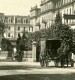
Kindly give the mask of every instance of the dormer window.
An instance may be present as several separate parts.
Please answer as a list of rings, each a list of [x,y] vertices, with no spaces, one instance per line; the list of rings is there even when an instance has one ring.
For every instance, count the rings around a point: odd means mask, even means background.
[[[10,37],[10,33],[8,33],[8,37]]]
[[[20,31],[20,27],[18,27],[18,31]]]
[[[11,19],[9,17],[8,22],[9,23],[11,23]]]
[[[21,23],[21,19],[18,18],[17,21],[17,23]]]
[[[26,23],[28,23],[28,19],[26,19]]]
[[[23,22],[26,23],[26,19],[24,19]]]
[[[10,27],[9,25],[9,29],[10,31]]]

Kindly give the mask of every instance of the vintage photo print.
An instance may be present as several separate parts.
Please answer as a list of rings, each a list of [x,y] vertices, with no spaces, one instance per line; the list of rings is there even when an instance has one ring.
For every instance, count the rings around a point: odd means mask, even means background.
[[[0,80],[75,80],[75,0],[0,0]]]

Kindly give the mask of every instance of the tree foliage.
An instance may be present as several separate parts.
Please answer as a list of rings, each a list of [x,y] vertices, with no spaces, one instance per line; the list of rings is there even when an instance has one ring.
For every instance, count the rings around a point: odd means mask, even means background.
[[[62,39],[62,43],[63,42],[67,43],[71,45],[73,41],[72,39],[73,37],[72,33],[73,35],[71,28],[70,30],[70,26],[65,24],[62,24],[62,18],[60,14],[60,11],[58,11],[56,15],[55,22],[53,25],[46,29],[42,29],[34,33],[34,37],[32,37],[36,40],[34,41],[40,40],[41,37],[43,37],[47,39],[49,38],[50,39]]]
[[[59,10],[56,15],[55,23],[52,27],[51,25],[51,29],[53,37],[57,38],[58,39],[62,39],[62,43],[63,42],[67,43],[71,45],[73,41],[72,37],[73,39],[73,34],[71,29],[69,25],[63,24],[62,25],[62,20]]]
[[[9,40],[5,38],[3,38],[1,42],[1,46],[2,50],[7,51],[13,51],[13,46]]]
[[[32,39],[35,41],[39,41],[41,37],[42,38],[47,38],[45,39],[51,38],[51,29],[49,28],[45,29],[40,29],[40,30],[33,33],[32,35]]]
[[[3,34],[4,32],[5,27],[5,23],[1,21],[0,22],[0,34]]]
[[[72,44],[72,42],[73,40],[72,40],[72,37],[73,35],[72,35],[73,34],[72,31],[68,25],[62,24],[62,17],[61,18],[60,11],[57,12],[57,14],[56,14],[55,23],[48,28],[46,29],[41,29],[41,30],[37,31],[34,32],[34,33],[23,33],[22,39],[24,40],[24,44],[23,45],[25,46],[25,48],[27,48],[27,49],[31,49],[32,46],[32,41],[36,41],[37,42],[40,41],[40,39],[42,37],[46,38],[46,39],[53,39],[54,38],[54,39],[62,39],[62,42],[66,42],[70,44]],[[17,41],[18,41],[18,38]],[[27,36],[26,35],[27,35]],[[18,44],[18,43],[17,43]],[[25,45],[24,45],[25,44]]]
[[[23,34],[25,41],[24,39],[25,44],[24,42],[25,46],[25,50],[32,50],[32,34],[27,32],[23,33]]]
[[[23,32],[22,38],[19,33],[19,35],[16,42],[16,46],[17,50],[25,51],[33,49],[32,48],[32,36],[31,38],[32,34],[27,32]]]

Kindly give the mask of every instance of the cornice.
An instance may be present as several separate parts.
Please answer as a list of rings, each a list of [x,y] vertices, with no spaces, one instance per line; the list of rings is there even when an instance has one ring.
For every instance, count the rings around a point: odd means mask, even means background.
[[[34,11],[35,10],[37,11],[41,9],[39,8],[35,8],[35,9],[31,9],[30,12]]]
[[[51,2],[51,0],[49,0],[45,2],[41,2],[40,6],[42,6],[47,3]]]
[[[61,6],[57,8],[54,9],[56,10],[61,9],[74,3],[73,2],[75,2],[75,1],[71,2],[64,4]]]
[[[36,19],[37,17],[38,16],[34,16],[30,17],[30,19]]]
[[[48,12],[52,12],[50,11],[54,12],[54,9],[49,9],[47,10],[46,10],[40,13],[42,14],[39,15],[46,14]]]

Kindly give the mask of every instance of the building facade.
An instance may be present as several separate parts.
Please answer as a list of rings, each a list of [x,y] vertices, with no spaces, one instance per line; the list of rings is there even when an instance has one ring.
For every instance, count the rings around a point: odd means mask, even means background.
[[[40,8],[36,7],[38,6],[33,6],[35,7],[31,8],[30,13],[30,24],[33,28],[33,32],[39,30],[39,29],[36,24],[38,20],[39,23],[40,21]]]
[[[33,30],[32,26],[30,26],[30,16],[22,16],[16,15],[18,16],[14,15],[5,15],[2,13],[0,13],[0,20],[4,22],[6,26],[5,33],[4,34],[6,38],[11,39],[15,39],[16,40],[18,36],[19,32],[22,36],[23,32],[23,31],[30,32],[34,31]]]
[[[38,14],[37,11],[38,7],[34,8],[36,9],[31,8],[30,14],[32,15],[30,16],[31,18],[30,22],[34,29],[34,33],[37,29],[38,30],[43,28],[47,28],[51,26],[54,22],[55,18],[55,16],[58,10],[60,11],[62,19],[62,23],[68,24],[72,27],[74,27],[75,25],[75,19],[67,19],[69,20],[64,19],[64,14],[73,15],[75,14],[75,0],[41,0],[40,9],[38,10],[40,10]],[[37,15],[33,17],[32,13],[35,14]],[[34,21],[34,25],[33,23]],[[38,26],[38,29],[37,28]]]
[[[6,38],[13,39],[13,38],[16,39],[17,38],[19,33],[22,35],[24,30],[27,32],[32,32],[32,27],[30,25],[30,16],[15,16],[11,15],[13,16],[5,15],[5,20],[4,18],[5,22],[6,26],[7,24],[6,37]]]

